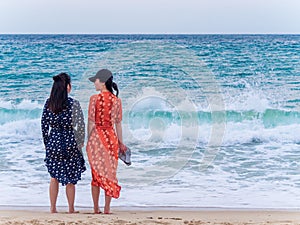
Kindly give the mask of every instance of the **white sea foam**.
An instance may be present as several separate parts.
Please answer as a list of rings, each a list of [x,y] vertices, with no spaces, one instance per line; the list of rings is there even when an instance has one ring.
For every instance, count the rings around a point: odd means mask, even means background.
[[[21,138],[38,139],[38,136],[39,138],[41,134],[40,125],[40,120],[38,119],[34,119],[32,120],[24,120],[11,122],[0,125],[0,138],[7,141],[7,139],[11,139],[12,140]]]
[[[22,109],[29,110],[38,109],[42,109],[43,107],[44,106],[36,101],[31,100],[27,99],[23,99],[21,102],[17,103],[13,102],[14,101],[10,101],[2,100],[0,98],[0,108],[7,109]]]

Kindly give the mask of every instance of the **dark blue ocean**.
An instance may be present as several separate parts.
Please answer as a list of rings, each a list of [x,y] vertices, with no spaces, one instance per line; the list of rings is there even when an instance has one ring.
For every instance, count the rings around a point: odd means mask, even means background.
[[[45,153],[41,137],[40,120],[42,107],[50,92],[53,76],[61,72],[68,72],[73,80],[71,96],[79,100],[87,120],[88,98],[95,93],[94,85],[87,79],[102,68],[110,68],[119,87],[123,106],[123,131],[124,141],[132,150],[132,166],[127,167],[119,160],[118,177],[122,189],[120,199],[112,201],[113,206],[151,206],[258,208],[299,208],[300,204],[300,35],[0,35],[0,205],[37,206],[48,206],[48,192],[49,176],[43,162]],[[89,170],[84,173],[82,181],[77,184],[76,206],[92,207],[90,192],[91,175]],[[60,206],[67,205],[63,187],[57,200]],[[87,165],[86,153],[83,149]]]

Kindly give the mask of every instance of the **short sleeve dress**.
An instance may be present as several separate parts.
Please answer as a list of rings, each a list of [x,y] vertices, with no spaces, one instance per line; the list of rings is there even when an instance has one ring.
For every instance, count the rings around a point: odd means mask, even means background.
[[[86,170],[85,161],[81,149],[84,143],[85,129],[84,119],[82,110],[78,101],[69,97],[67,108],[61,112],[57,114],[54,113],[49,110],[48,105],[49,99],[45,102],[41,120],[41,125],[43,140],[46,151],[45,164],[51,177],[57,179],[62,185],[71,184],[76,184],[81,178],[81,174]]]
[[[118,185],[118,181],[116,176],[118,163],[118,148],[119,150],[118,138],[115,132],[114,125],[122,121],[122,111],[121,100],[110,92],[103,92],[97,95],[93,95],[90,99],[88,117],[89,115],[89,121],[95,124],[89,136],[86,149],[92,173],[92,180],[91,184],[94,186],[98,186],[104,189],[105,194],[114,198],[118,198],[120,194],[121,186]]]

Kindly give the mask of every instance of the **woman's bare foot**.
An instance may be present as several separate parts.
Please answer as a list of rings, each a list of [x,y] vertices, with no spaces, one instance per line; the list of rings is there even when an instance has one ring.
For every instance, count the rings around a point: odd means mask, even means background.
[[[94,214],[101,214],[102,213],[99,209],[99,207],[94,207]]]
[[[110,212],[110,208],[108,207],[104,207],[104,214],[113,214]]]
[[[50,213],[57,213],[57,212],[56,208],[50,208]]]

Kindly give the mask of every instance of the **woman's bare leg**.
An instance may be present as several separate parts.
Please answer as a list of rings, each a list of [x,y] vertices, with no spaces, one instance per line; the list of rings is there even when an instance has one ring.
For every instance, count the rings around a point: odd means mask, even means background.
[[[50,203],[51,204],[50,211],[52,213],[57,213],[56,204],[59,188],[59,183],[57,179],[55,178],[51,178],[50,183],[49,189]]]
[[[99,203],[100,191],[100,187],[91,185],[91,189],[93,201],[94,207],[94,213],[101,213],[99,209]]]
[[[70,183],[66,185],[66,194],[68,202],[69,208],[69,213],[75,213],[74,205],[75,197],[75,185]]]
[[[110,205],[112,197],[105,194],[105,202],[104,213],[106,214],[110,214]]]

